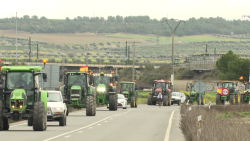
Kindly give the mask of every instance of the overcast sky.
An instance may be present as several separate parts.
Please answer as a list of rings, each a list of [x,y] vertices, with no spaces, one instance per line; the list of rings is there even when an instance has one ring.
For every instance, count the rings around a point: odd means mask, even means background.
[[[39,17],[44,16],[50,19],[64,19],[68,17],[72,19],[78,16],[85,16],[92,17],[94,16],[107,18],[107,16],[114,16],[119,15],[124,17],[126,16],[130,16],[147,15],[151,18],[161,19],[163,17],[173,18],[175,19],[186,20],[193,17],[197,18],[204,17],[220,17],[224,18],[228,20],[238,19],[242,19],[242,15],[250,15],[250,0],[2,0],[1,3],[0,14],[0,18],[4,18],[14,16],[17,11],[18,17],[22,17],[24,15],[30,15],[28,16],[36,15]]]

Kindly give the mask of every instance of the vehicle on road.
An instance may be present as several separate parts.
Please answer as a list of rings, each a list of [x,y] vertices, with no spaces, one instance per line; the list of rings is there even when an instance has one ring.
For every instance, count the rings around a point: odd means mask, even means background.
[[[62,96],[60,91],[48,91],[47,106],[47,121],[59,121],[59,126],[66,126],[66,119],[67,107],[63,100]]]
[[[174,65],[179,65],[180,61],[179,63],[180,59],[181,58],[174,58]]]
[[[66,72],[65,70],[64,77],[64,85],[60,87],[60,90],[65,100],[66,105],[67,107],[67,111],[66,115],[68,116],[69,112],[68,108],[70,107],[77,108],[86,108],[86,115],[89,116],[95,116],[96,114],[96,98],[95,100],[96,92],[96,88],[91,85],[92,84],[90,81],[90,77],[89,73],[83,72]]]
[[[245,84],[244,82],[245,88],[245,89],[241,95],[240,96],[240,103],[245,104],[249,104],[250,96],[250,82],[246,82]]]
[[[204,92],[200,94],[197,92],[195,92],[194,87],[194,83],[187,83],[186,90],[186,91],[190,91],[189,95],[187,96],[186,97],[186,101],[189,100],[189,103],[194,104],[192,103],[197,102],[197,104],[201,103],[199,104],[204,105],[205,103],[205,92]]]
[[[240,104],[240,98],[241,98],[239,90],[236,88],[238,85],[238,83],[236,83],[233,81],[222,81],[219,83],[217,83],[217,87],[218,87],[217,91],[216,100],[216,105],[222,105],[226,103],[223,101],[229,101],[230,105],[233,105]],[[227,91],[227,93],[223,93],[226,91]]]
[[[137,86],[135,82],[127,82],[123,81],[121,82],[120,83],[120,94],[122,94],[127,98],[127,102],[130,103],[130,107],[133,108],[137,108],[138,104],[138,95]]]
[[[149,93],[148,98],[148,105],[156,105],[157,101],[158,101],[157,97],[160,92],[163,96],[162,103],[163,101],[163,106],[170,106],[171,104],[172,95],[171,88],[172,85],[170,81],[160,80],[154,80],[152,84],[153,85],[152,90],[152,91],[153,92]]]
[[[120,107],[124,108],[122,109],[127,109],[127,98],[122,94],[118,94],[118,102],[117,106]]]
[[[5,130],[9,130],[9,119],[16,121],[24,120],[28,120],[28,126],[33,126],[33,131],[43,131],[47,129],[47,100],[48,92],[43,90],[39,90],[36,86],[35,80],[35,76],[42,75],[45,83],[48,76],[44,73],[37,73],[43,69],[39,66],[3,66],[1,76],[4,84],[0,88],[0,131]],[[43,65],[45,66],[46,61]]]
[[[117,110],[117,86],[116,88],[117,82],[117,76],[116,76],[112,73],[114,72],[113,70],[111,74],[104,74],[102,71],[101,74],[93,74],[93,86],[96,87],[96,104],[99,105],[105,105],[109,104],[108,108],[109,108],[110,112],[111,111]]]
[[[184,63],[191,63],[191,57],[185,57],[185,59]]]
[[[172,104],[176,104],[180,105],[180,103],[184,103],[185,99],[185,97],[184,93],[178,92],[172,92],[172,97],[171,104],[174,105]]]

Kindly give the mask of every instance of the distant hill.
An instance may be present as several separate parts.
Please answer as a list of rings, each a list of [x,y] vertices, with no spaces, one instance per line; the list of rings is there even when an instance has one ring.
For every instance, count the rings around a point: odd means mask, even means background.
[[[167,18],[162,18],[162,20],[152,19],[148,16],[130,16],[126,17],[118,16],[110,16],[106,19],[103,17],[83,17],[79,16],[73,19],[66,18],[65,20],[61,19],[48,19],[45,17],[38,18],[37,16],[30,17],[26,15],[18,19],[18,30],[33,33],[84,33],[88,32],[95,33],[116,33],[141,34],[149,34],[165,36],[170,36],[171,32],[166,22],[161,22]],[[250,21],[233,20],[231,21],[219,17],[215,18],[202,18],[202,17],[198,19],[191,18],[184,23],[181,23],[176,32],[175,35],[180,36],[185,36],[205,34],[223,34],[230,35],[231,33],[238,34],[246,34],[250,33]],[[0,19],[0,30],[15,30],[16,26],[16,20],[13,16],[13,18],[8,18]],[[178,23],[176,22],[170,22],[170,25],[173,27]]]

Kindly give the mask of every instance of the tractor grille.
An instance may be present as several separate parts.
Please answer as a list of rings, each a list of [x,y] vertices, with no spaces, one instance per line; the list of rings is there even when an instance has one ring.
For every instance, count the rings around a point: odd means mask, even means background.
[[[71,94],[80,94],[80,90],[71,90]]]
[[[23,100],[15,100],[11,100],[11,105],[14,105],[15,107],[15,103],[17,107],[20,107],[18,106],[23,105]],[[16,103],[14,102],[16,101]]]

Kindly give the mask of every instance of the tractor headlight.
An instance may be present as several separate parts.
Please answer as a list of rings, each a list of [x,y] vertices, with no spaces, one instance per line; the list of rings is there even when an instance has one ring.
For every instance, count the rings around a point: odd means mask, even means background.
[[[101,91],[101,88],[97,88],[97,91]]]
[[[22,104],[21,106],[20,104],[19,108],[23,108]]]
[[[104,92],[105,90],[105,88],[101,88],[101,91]]]
[[[14,104],[13,106],[12,104],[12,108],[15,108]]]

